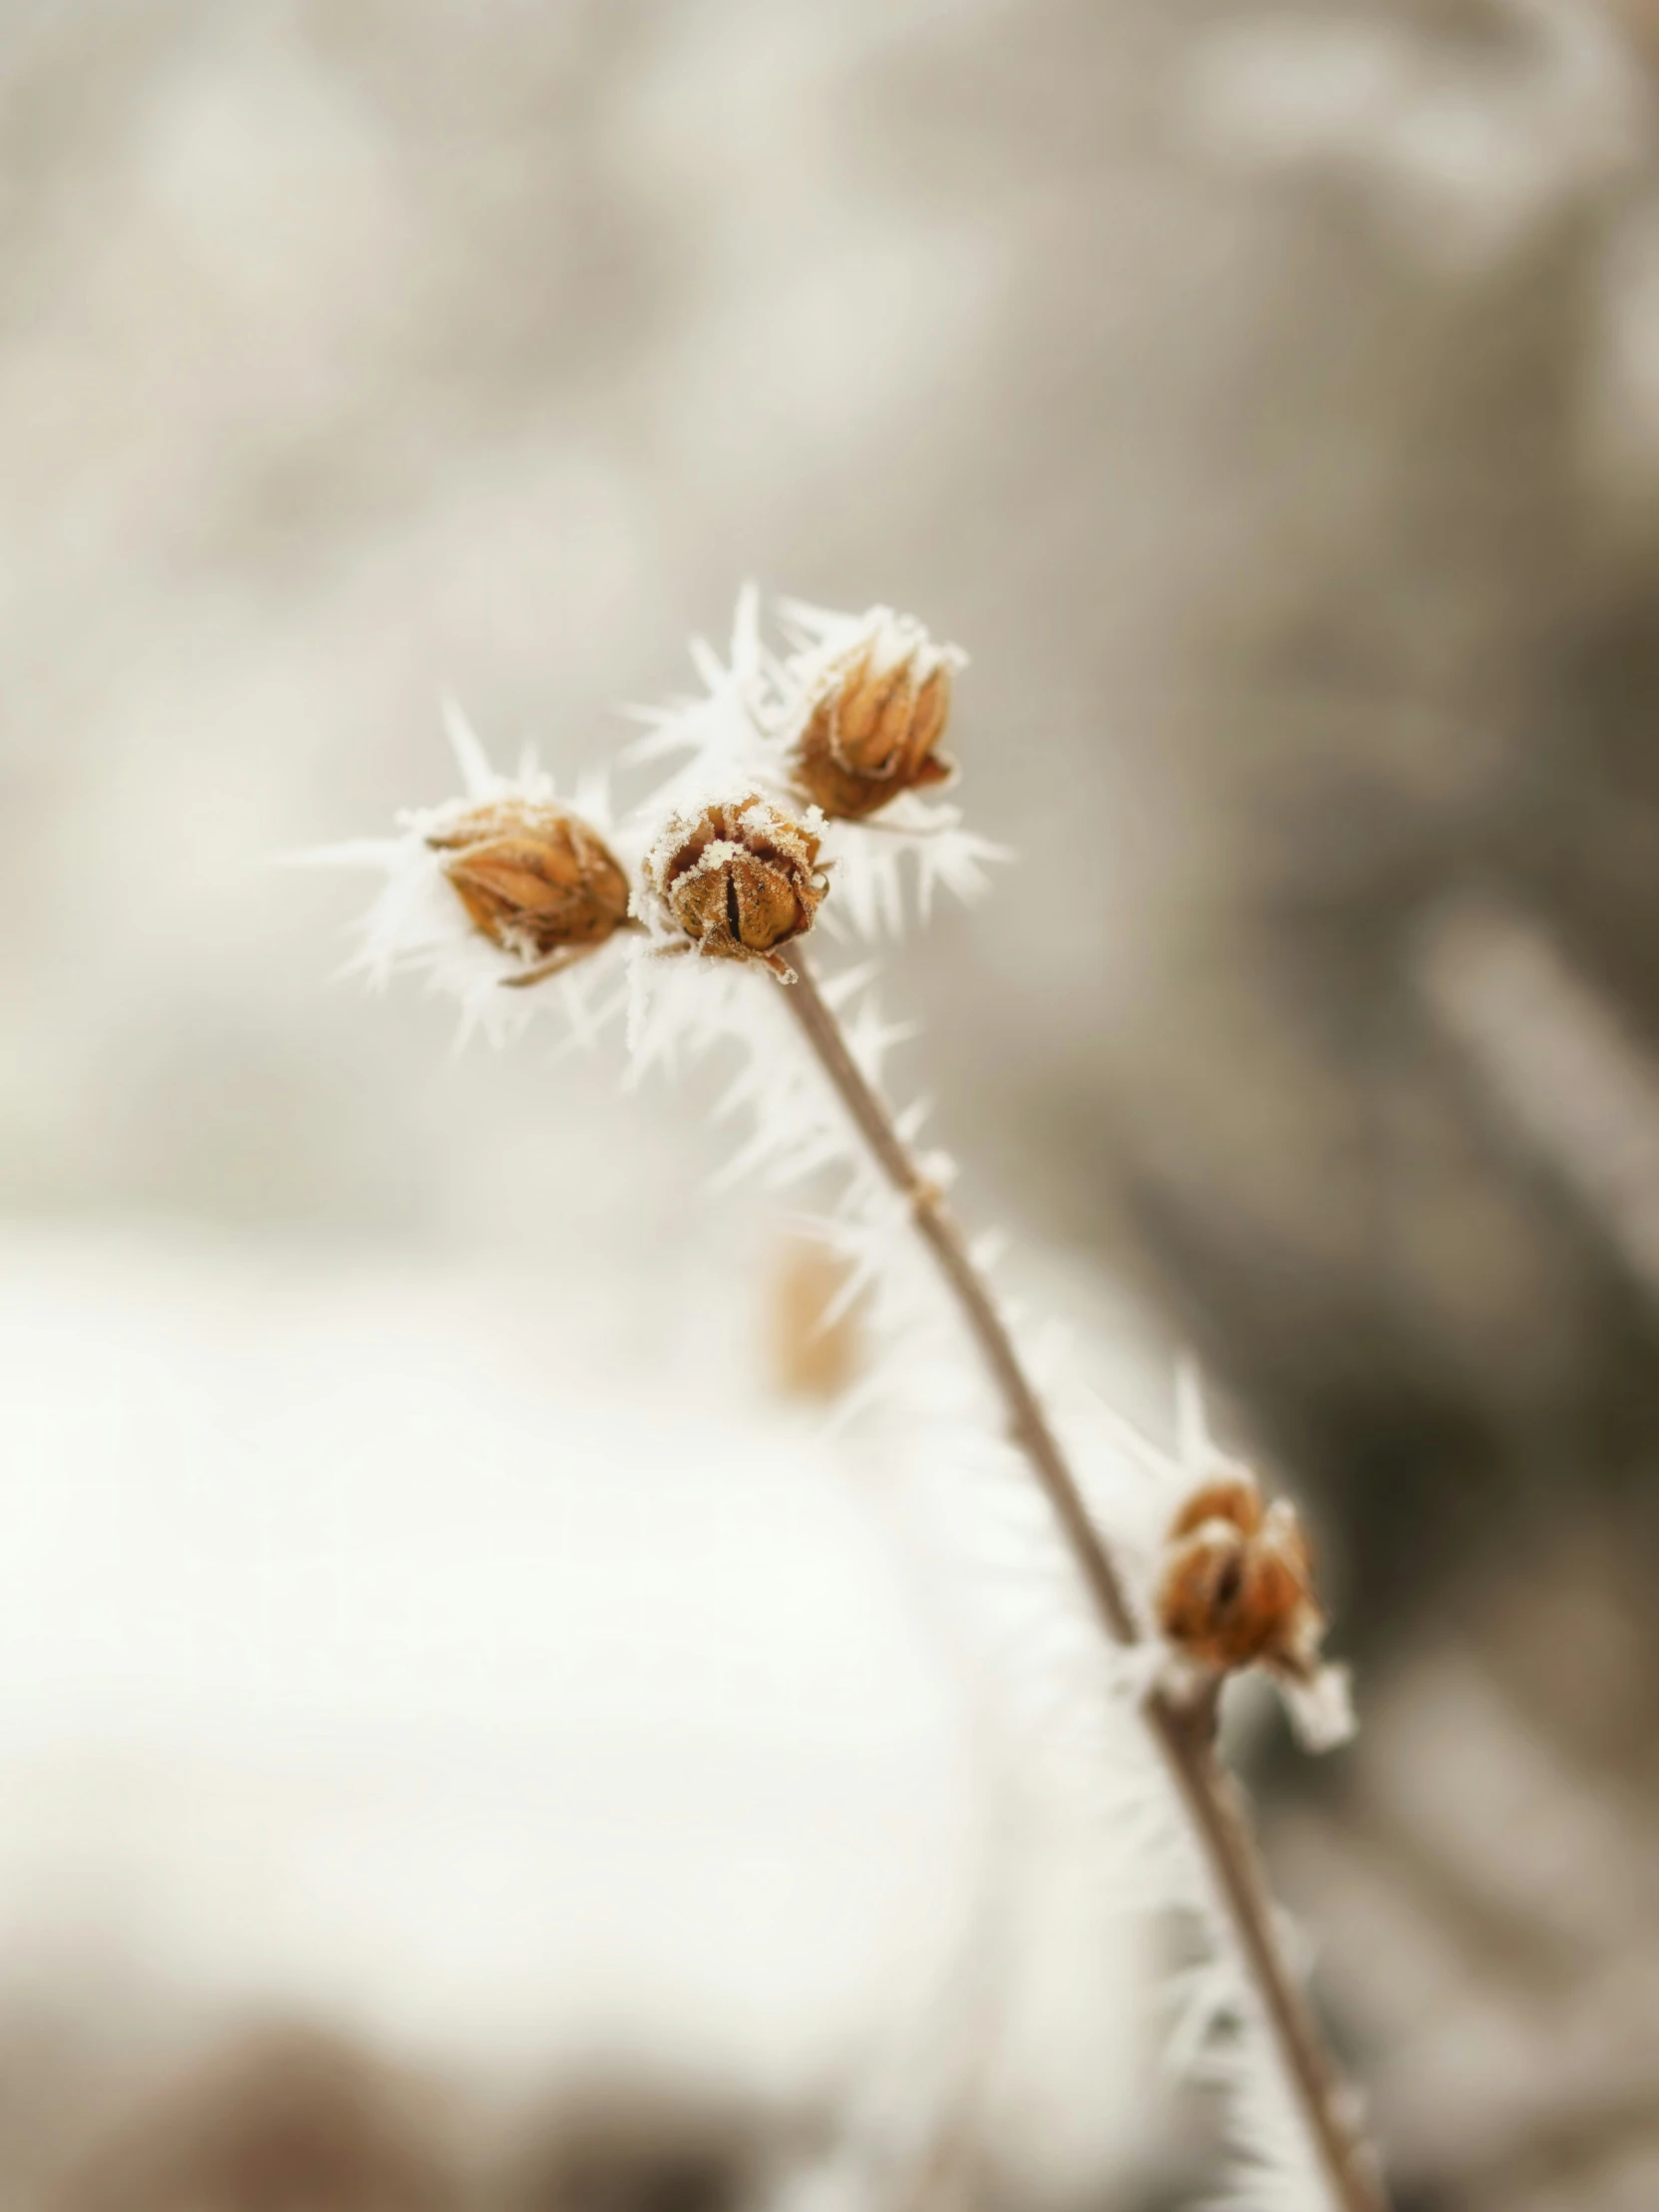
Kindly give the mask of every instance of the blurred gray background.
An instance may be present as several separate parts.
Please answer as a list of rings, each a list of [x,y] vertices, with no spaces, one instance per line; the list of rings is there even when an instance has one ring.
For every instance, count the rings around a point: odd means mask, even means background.
[[[895,965],[886,996],[927,1023],[905,1066],[968,1167],[963,1201],[1124,1322],[1126,1371],[1187,1344],[1222,1389],[1230,1434],[1311,1501],[1374,1721],[1356,1755],[1311,1781],[1267,1741],[1260,1772],[1285,1885],[1321,1932],[1325,1994],[1373,2089],[1405,2195],[1420,2206],[1650,2206],[1659,2192],[1659,1759],[1653,1467],[1659,1424],[1659,27],[1643,0],[1093,0],[98,1],[70,9],[10,0],[0,13],[0,821],[4,824],[0,1181],[16,1496],[92,1462],[140,1524],[129,1475],[238,1451],[241,1357],[276,1360],[251,1391],[325,1407],[336,1384],[269,1350],[280,1328],[441,1331],[454,1301],[522,1352],[591,1304],[615,1367],[676,1374],[718,1141],[663,1095],[617,1101],[615,1059],[449,1053],[447,1008],[333,986],[354,893],[271,863],[448,792],[437,701],[451,691],[503,758],[529,735],[561,776],[619,750],[618,707],[684,686],[687,633],[723,634],[740,580],[838,606],[891,601],[970,650],[954,736],[971,820],[1021,853],[982,908],[948,914]],[[226,1403],[192,1444],[124,1453],[133,1394],[108,1382],[150,1315],[182,1401],[213,1372]],[[49,1681],[76,1640],[62,1546],[104,1510],[71,1488],[24,1675]],[[746,2127],[699,2112],[677,2212],[738,2187]],[[1049,2192],[1144,2203],[1130,2168],[1080,2152]],[[338,2201],[430,2201],[417,2164],[365,2183],[347,2157]],[[333,2060],[265,2054],[309,2113]],[[536,2183],[552,2193],[624,2187],[597,2153]],[[124,1535],[99,1571],[141,1622],[143,1579]],[[126,2204],[67,2119],[50,2156]],[[733,1281],[772,1232],[735,1211]],[[16,1740],[55,1738],[17,1689]],[[61,1445],[66,1409],[106,1452]],[[726,1337],[763,1326],[735,1291]]]

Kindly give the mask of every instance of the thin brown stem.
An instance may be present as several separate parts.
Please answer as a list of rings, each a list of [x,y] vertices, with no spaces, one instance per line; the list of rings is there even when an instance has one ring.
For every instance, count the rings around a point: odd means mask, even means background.
[[[1346,2099],[1316,2015],[1280,1940],[1272,1898],[1240,1792],[1214,1750],[1214,1700],[1187,1707],[1155,1689],[1142,1704],[1145,1717],[1198,1839],[1233,1936],[1341,2212],[1387,2212],[1387,2199],[1374,2156],[1345,2109]],[[1013,1438],[1023,1451],[1057,1518],[1100,1624],[1115,1644],[1133,1645],[1142,1635],[1115,1561],[1086,1509],[1079,1486],[988,1287],[940,1190],[922,1174],[878,1094],[857,1067],[836,1019],[796,947],[790,948],[795,980],[788,997],[814,1052],[887,1180],[908,1205],[918,1234],[931,1251],[1001,1397]]]
[[[527,988],[562,973],[603,948],[604,939],[599,942],[559,947],[545,959],[532,966],[500,978],[500,987],[511,989]],[[612,934],[622,932],[641,933],[646,925],[630,916],[617,923]]]

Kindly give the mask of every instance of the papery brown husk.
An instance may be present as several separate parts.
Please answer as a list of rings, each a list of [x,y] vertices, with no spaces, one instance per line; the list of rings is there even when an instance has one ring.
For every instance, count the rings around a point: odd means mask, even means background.
[[[876,671],[871,647],[834,669],[820,691],[791,761],[796,783],[829,817],[857,820],[877,811],[905,790],[940,786],[954,776],[954,765],[936,751],[948,718],[951,693],[950,667],[940,662],[918,684],[914,655]]]
[[[1209,1482],[1187,1499],[1174,1520],[1157,1593],[1158,1626],[1169,1643],[1203,1667],[1226,1673],[1260,1663],[1301,1679],[1314,1667],[1325,1622],[1314,1591],[1312,1553],[1294,1510],[1282,1500],[1268,1511],[1253,1478],[1226,1476]]]
[[[649,863],[651,877],[669,917],[707,956],[763,960],[778,970],[784,966],[777,949],[810,928],[828,887],[817,868],[821,839],[808,827],[754,795],[709,806],[694,817],[676,819],[661,837]]]
[[[506,800],[483,805],[427,838],[429,846],[447,855],[443,868],[475,927],[504,949],[538,960],[564,951],[575,957],[604,943],[628,918],[629,884],[620,864],[599,834],[575,815],[555,805]]]

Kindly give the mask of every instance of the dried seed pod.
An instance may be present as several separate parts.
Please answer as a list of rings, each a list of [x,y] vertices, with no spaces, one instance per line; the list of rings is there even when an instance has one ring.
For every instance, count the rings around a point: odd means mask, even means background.
[[[828,887],[817,865],[821,840],[812,829],[756,795],[708,806],[696,815],[675,815],[665,826],[646,860],[647,877],[669,922],[703,953],[720,958],[760,959],[786,980],[792,973],[777,948],[809,929]]]
[[[954,775],[954,765],[936,751],[949,714],[953,670],[962,658],[955,648],[936,645],[918,623],[879,607],[867,615],[859,635],[824,667],[811,693],[807,717],[791,757],[795,783],[831,818],[860,819],[878,811],[904,790],[941,785]]]
[[[555,971],[603,944],[628,918],[629,884],[620,864],[600,836],[582,820],[557,804],[506,799],[476,807],[426,838],[429,846],[445,855],[444,871],[476,928],[498,945],[527,962],[537,962],[536,975]]]
[[[1266,1506],[1253,1476],[1242,1471],[1210,1480],[1186,1500],[1171,1527],[1157,1595],[1157,1622],[1170,1644],[1203,1667],[1227,1673],[1259,1662],[1297,1681],[1309,1681],[1317,1669],[1325,1621],[1314,1593],[1312,1556],[1294,1507],[1283,1499]]]

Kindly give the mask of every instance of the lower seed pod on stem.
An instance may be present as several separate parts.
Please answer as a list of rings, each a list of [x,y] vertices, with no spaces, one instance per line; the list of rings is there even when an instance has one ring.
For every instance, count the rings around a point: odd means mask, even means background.
[[[1266,1503],[1252,1473],[1242,1470],[1210,1480],[1188,1498],[1170,1526],[1157,1601],[1159,1625],[1169,1643],[1203,1667],[1226,1673],[1258,1663],[1296,1679],[1310,1679],[1317,1666],[1325,1619],[1314,1592],[1312,1554],[1294,1506],[1285,1498]]]
[[[1277,1683],[1297,1737],[1311,1751],[1330,1751],[1353,1735],[1354,1721],[1348,1669],[1325,1659],[1321,1647],[1328,1622],[1316,1591],[1312,1552],[1295,1507],[1288,1499],[1265,1500],[1251,1469],[1235,1465],[1215,1472],[1187,1497],[1166,1534],[1155,1597],[1156,1623],[1173,1663],[1168,1682],[1175,1696],[1213,1700],[1226,1678],[1258,1666]]]

